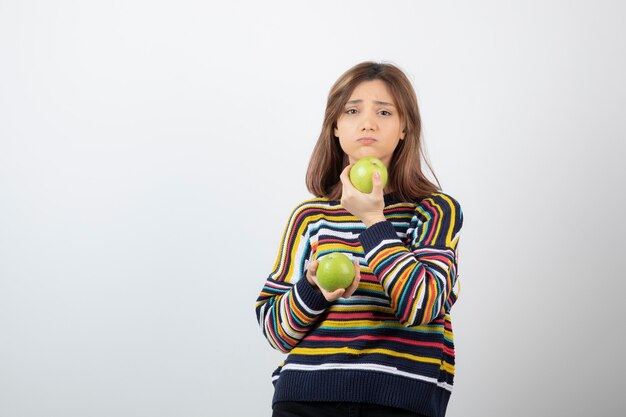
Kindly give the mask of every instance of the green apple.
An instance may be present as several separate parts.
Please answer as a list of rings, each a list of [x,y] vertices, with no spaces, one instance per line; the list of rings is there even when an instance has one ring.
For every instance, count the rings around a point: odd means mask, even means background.
[[[373,181],[372,177],[375,172],[379,172],[383,189],[386,186],[388,175],[386,167],[381,160],[373,156],[368,156],[360,159],[354,164],[350,170],[349,175],[350,180],[354,187],[363,193],[371,193],[373,188]]]
[[[356,274],[353,262],[344,253],[334,252],[326,255],[319,259],[316,275],[317,275],[318,284],[327,291],[332,292],[340,288],[348,288],[352,283]]]

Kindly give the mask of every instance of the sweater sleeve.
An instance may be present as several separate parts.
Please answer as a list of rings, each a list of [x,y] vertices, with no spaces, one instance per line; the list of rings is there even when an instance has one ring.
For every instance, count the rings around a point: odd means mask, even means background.
[[[286,227],[283,233],[279,250],[272,273],[268,276],[256,302],[256,313],[258,322],[266,338],[272,347],[286,353],[296,346],[330,304],[321,293],[315,290],[306,279],[306,272],[311,253],[309,234],[308,220],[312,210],[304,204],[297,207],[291,214]]]
[[[391,306],[398,319],[406,326],[428,324],[450,310],[458,295],[457,268],[457,246],[463,221],[463,215],[459,203],[451,197],[442,193],[437,193],[421,201],[416,210],[407,233],[408,246],[404,244],[398,237],[392,224],[388,221],[376,223],[361,233],[360,240],[364,249],[366,261],[385,290],[391,302]]]

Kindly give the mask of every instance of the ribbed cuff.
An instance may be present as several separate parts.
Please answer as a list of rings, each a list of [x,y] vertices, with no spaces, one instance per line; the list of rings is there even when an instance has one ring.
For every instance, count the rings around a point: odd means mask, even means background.
[[[329,307],[331,303],[326,300],[322,293],[314,288],[308,281],[306,277],[302,277],[295,285],[295,289],[297,293],[302,301],[309,309],[314,310],[323,310]]]
[[[391,222],[387,221],[382,221],[372,225],[360,234],[359,239],[366,255],[380,243],[381,241],[391,239],[399,239],[397,234]]]

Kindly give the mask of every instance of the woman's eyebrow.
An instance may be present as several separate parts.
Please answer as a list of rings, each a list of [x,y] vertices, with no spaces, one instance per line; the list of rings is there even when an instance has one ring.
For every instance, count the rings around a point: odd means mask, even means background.
[[[392,103],[390,103],[388,102],[375,100],[374,103],[379,105],[390,106],[394,107],[396,106]],[[359,104],[363,102],[363,100],[361,99],[356,99],[354,100],[350,100],[345,104]]]

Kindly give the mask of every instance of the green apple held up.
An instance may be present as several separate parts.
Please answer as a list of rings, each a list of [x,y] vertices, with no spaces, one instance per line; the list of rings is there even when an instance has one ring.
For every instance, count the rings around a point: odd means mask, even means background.
[[[319,286],[328,291],[332,292],[340,288],[348,288],[352,283],[356,274],[353,262],[351,261],[349,257],[342,253],[334,252],[323,256],[319,261],[316,274]]]
[[[373,156],[368,156],[358,160],[352,167],[350,170],[349,177],[351,182],[356,189],[363,193],[371,193],[373,189],[373,181],[372,177],[375,172],[379,172],[381,180],[382,188],[386,186],[388,175],[386,167],[381,160]]]

